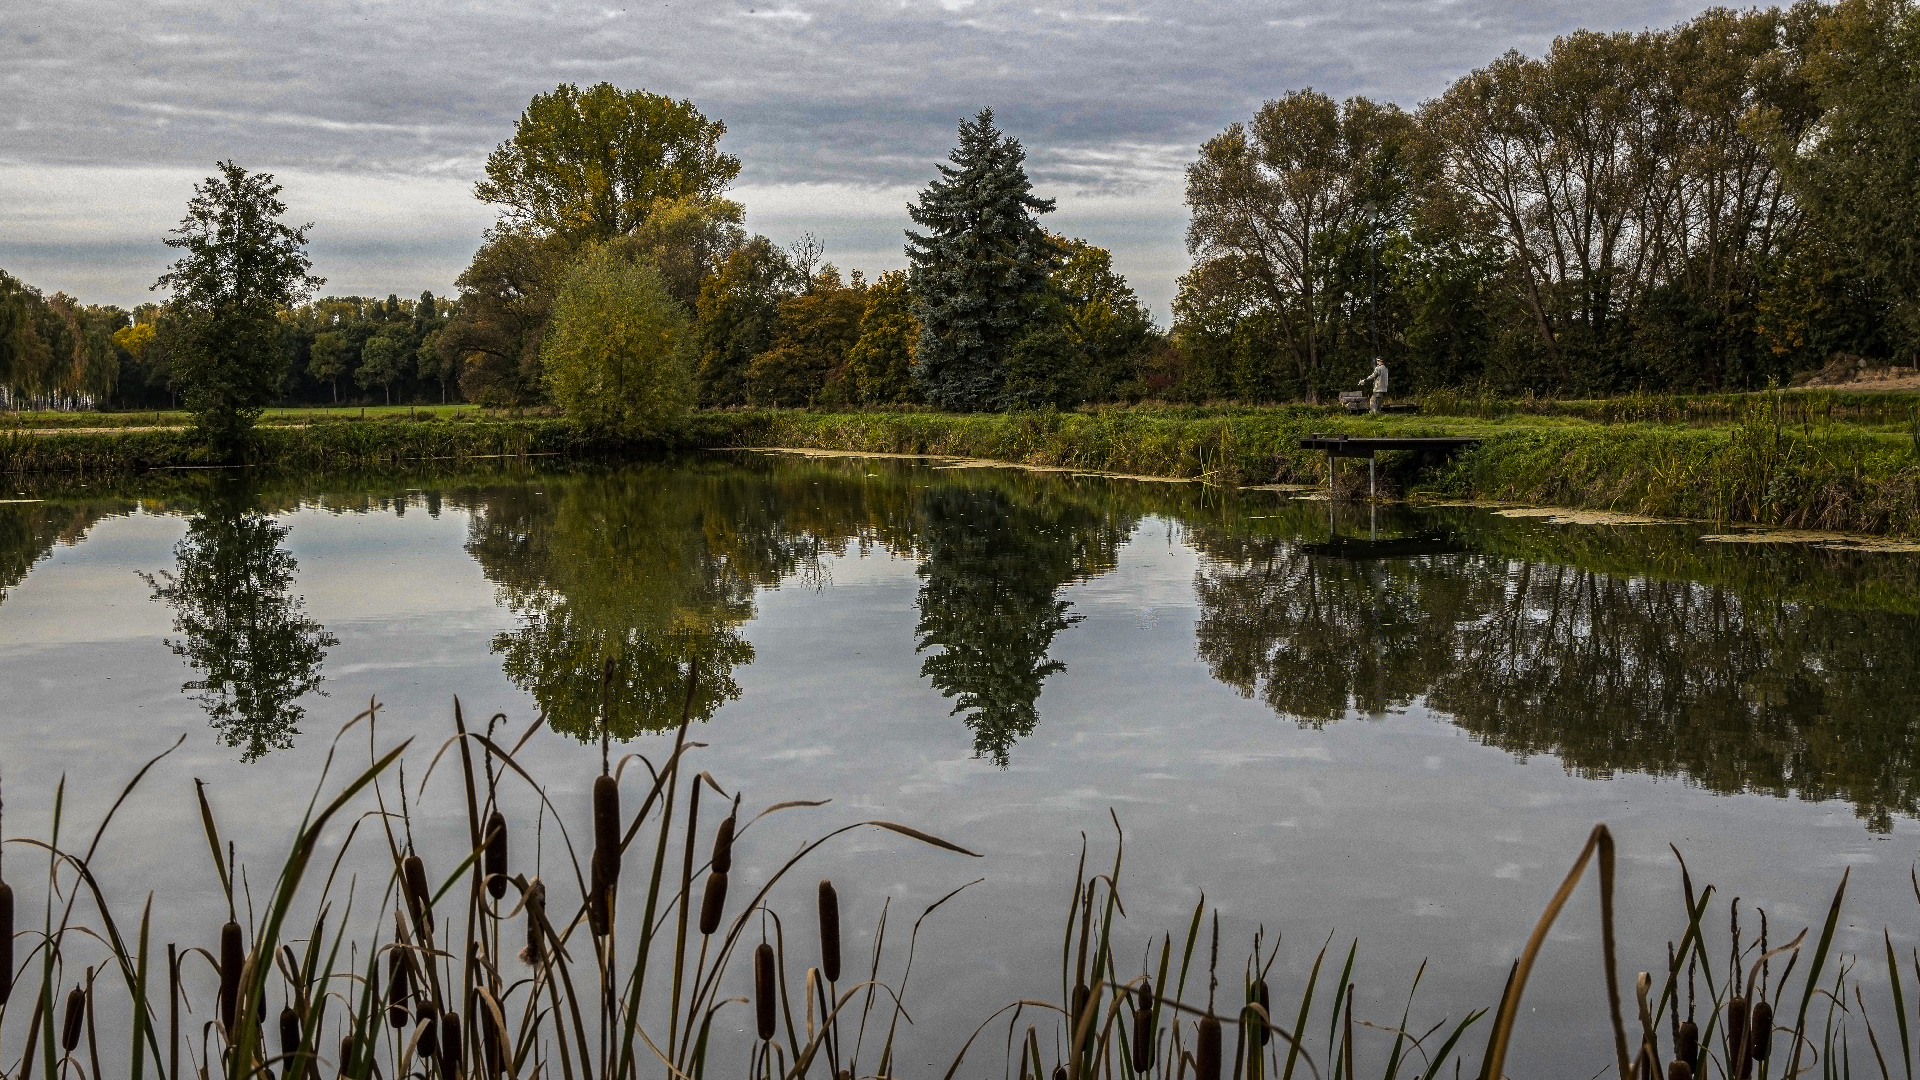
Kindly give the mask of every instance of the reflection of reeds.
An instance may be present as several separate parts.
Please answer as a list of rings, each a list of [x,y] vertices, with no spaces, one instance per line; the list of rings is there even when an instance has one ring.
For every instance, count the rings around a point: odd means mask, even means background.
[[[393,937],[362,955],[352,947],[350,898],[337,918],[323,886],[312,921],[296,930],[291,909],[325,830],[364,791],[386,806],[379,782],[408,744],[384,752],[328,802],[314,801],[261,909],[231,906],[216,956],[169,946],[164,1006],[149,971],[149,902],[134,943],[121,936],[90,863],[105,823],[84,856],[60,847],[61,801],[55,803],[52,854],[46,928],[29,932],[24,969],[39,968],[24,1050],[6,1076],[99,1079],[95,968],[55,1003],[73,953],[98,940],[133,1004],[129,1076],[375,1080],[520,1080],[703,1080],[735,1024],[716,1020],[733,1004],[753,1011],[752,1040],[724,1051],[748,1062],[749,1080],[890,1078],[918,926],[949,894],[916,920],[899,982],[879,981],[886,917],[875,930],[869,977],[843,989],[840,902],[831,881],[817,886],[820,963],[790,982],[782,923],[766,905],[772,888],[828,838],[872,826],[960,855],[973,852],[914,828],[880,820],[845,826],[809,843],[727,909],[735,844],[759,818],[738,822],[739,797],[712,833],[709,864],[697,867],[699,790],[720,787],[707,773],[687,774],[684,724],[657,772],[650,763],[637,814],[621,815],[618,768],[595,778],[589,867],[569,856],[579,903],[554,910],[542,879],[508,872],[505,819],[494,806],[496,778],[526,780],[547,810],[555,809],[510,747],[465,727],[456,707],[455,736],[440,754],[456,756],[466,787],[471,847],[436,886],[409,837],[405,813],[374,812],[392,867],[368,942]],[[956,1077],[979,1034],[1003,1017],[1022,1080],[1348,1080],[1361,1073],[1429,1080],[1467,1067],[1465,1038],[1487,1009],[1422,1029],[1409,1023],[1424,964],[1398,1021],[1369,1022],[1356,1002],[1353,941],[1332,990],[1316,996],[1327,946],[1298,988],[1277,987],[1298,1006],[1275,1011],[1274,946],[1258,935],[1238,984],[1220,979],[1218,919],[1197,903],[1179,946],[1166,934],[1135,976],[1121,970],[1121,855],[1108,871],[1088,875],[1084,852],[1066,913],[1059,1000],[1018,999],[987,1018],[959,1048],[945,1077]],[[1534,929],[1493,1012],[1478,1072],[1484,1080],[1503,1076],[1527,984],[1551,928],[1591,864],[1596,862],[1615,1070],[1622,1080],[1795,1077],[1816,1066],[1827,1076],[1846,1076],[1849,960],[1827,969],[1847,879],[1844,874],[1802,979],[1789,985],[1808,932],[1779,947],[1735,941],[1723,960],[1712,957],[1700,930],[1714,890],[1696,892],[1682,862],[1687,920],[1664,974],[1641,972],[1634,983],[1637,1027],[1631,1042],[1617,987],[1612,835],[1597,825]],[[1908,1069],[1913,1057],[1903,992],[1889,934],[1890,990],[1900,1028],[1897,1048],[1866,1023],[1864,991],[1856,980],[1851,994],[1884,1077],[1890,1049]],[[194,952],[215,963],[220,988],[197,1044],[179,967]],[[646,902],[624,950],[616,905],[619,864],[637,842],[650,874],[626,879]],[[203,821],[217,874],[232,906],[236,868],[203,795]],[[751,994],[733,999],[720,992],[737,950],[750,952]],[[512,966],[502,954],[503,924],[519,921],[527,943]],[[71,902],[84,890],[98,906],[98,926],[74,923]],[[704,872],[696,943],[685,940],[694,880]],[[1694,1022],[1695,972],[1706,983],[1705,1031]],[[677,840],[686,856],[670,870],[666,853]],[[1798,1000],[1778,1025],[1774,1013],[1797,992]],[[474,757],[484,762],[485,790],[475,782]],[[1055,1028],[1051,1059],[1039,1028]],[[268,984],[281,1006],[269,1022]]]

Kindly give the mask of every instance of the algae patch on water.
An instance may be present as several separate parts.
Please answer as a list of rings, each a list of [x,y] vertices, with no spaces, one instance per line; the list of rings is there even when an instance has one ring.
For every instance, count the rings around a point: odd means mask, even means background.
[[[1497,516],[1512,518],[1534,518],[1553,525],[1658,525],[1683,523],[1675,519],[1654,517],[1613,511],[1526,507],[1500,510],[1496,511]]]
[[[1780,529],[1706,535],[1699,538],[1704,542],[1725,543],[1772,544],[1806,545],[1823,550],[1904,553],[1920,552],[1920,541],[1809,530]]]

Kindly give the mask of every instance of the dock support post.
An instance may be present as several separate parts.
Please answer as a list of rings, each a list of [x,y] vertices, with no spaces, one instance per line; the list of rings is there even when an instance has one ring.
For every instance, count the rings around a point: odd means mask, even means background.
[[[1327,456],[1328,488],[1329,502],[1333,502],[1335,489],[1334,482],[1334,467],[1335,457],[1331,449],[1328,449]]]
[[[1377,497],[1376,493],[1375,474],[1375,457],[1369,455],[1369,495],[1370,501],[1375,501]]]

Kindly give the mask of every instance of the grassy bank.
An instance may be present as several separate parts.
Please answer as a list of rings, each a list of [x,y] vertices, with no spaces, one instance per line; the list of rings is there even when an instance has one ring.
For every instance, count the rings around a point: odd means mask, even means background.
[[[1201,479],[1222,484],[1326,483],[1326,458],[1297,448],[1300,437],[1318,432],[1359,436],[1476,436],[1485,441],[1449,460],[1407,453],[1382,455],[1383,477],[1401,492],[1620,511],[1721,522],[1906,535],[1920,534],[1920,436],[1850,424],[1802,422],[1783,398],[1763,400],[1728,425],[1598,423],[1570,418],[1351,417],[1306,407],[1231,410],[1123,409],[1076,413],[960,416],[920,413],[810,414],[744,414],[731,420],[737,444],[966,456],[1098,471]]]
[[[250,464],[312,470],[497,457],[606,457],[684,448],[768,446],[973,457],[1092,471],[1197,479],[1223,485],[1327,482],[1326,458],[1297,448],[1300,437],[1321,432],[1357,436],[1474,436],[1484,442],[1452,458],[1404,453],[1381,456],[1381,475],[1389,492],[1600,509],[1716,522],[1920,536],[1920,425],[1835,419],[1838,395],[1744,395],[1719,424],[1702,420],[1715,398],[1672,423],[1487,410],[1499,415],[1354,416],[1310,406],[1110,408],[1083,412],[1010,414],[739,412],[698,413],[670,438],[636,443],[593,434],[559,418],[494,418],[480,413],[391,412],[372,418],[264,425],[255,431]],[[0,428],[0,475],[60,473],[94,476],[215,464],[187,430],[154,425],[123,430],[38,433]],[[1351,462],[1342,471],[1350,485],[1366,470]],[[1608,406],[1631,413],[1633,398]]]

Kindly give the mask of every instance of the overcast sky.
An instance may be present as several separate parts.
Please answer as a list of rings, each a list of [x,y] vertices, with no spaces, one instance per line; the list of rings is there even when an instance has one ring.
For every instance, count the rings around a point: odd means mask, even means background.
[[[168,258],[158,239],[179,217],[192,185],[221,157],[278,175],[297,220],[313,220],[312,252],[328,293],[447,293],[493,215],[471,197],[472,183],[531,95],[563,82],[610,82],[690,99],[730,128],[723,146],[745,163],[735,196],[747,205],[749,227],[784,243],[809,230],[825,241],[829,261],[870,272],[900,266],[904,207],[951,144],[958,119],[988,105],[1026,146],[1039,193],[1059,200],[1049,227],[1107,246],[1162,322],[1185,259],[1181,171],[1201,141],[1287,90],[1308,85],[1340,97],[1361,93],[1412,107],[1509,48],[1536,55],[1567,30],[1667,27],[1707,6],[1694,0],[1376,0],[1057,2],[1050,0],[672,0],[624,6],[568,0],[224,3],[213,0],[0,0],[0,266],[49,292],[61,288],[91,302],[139,303]]]

